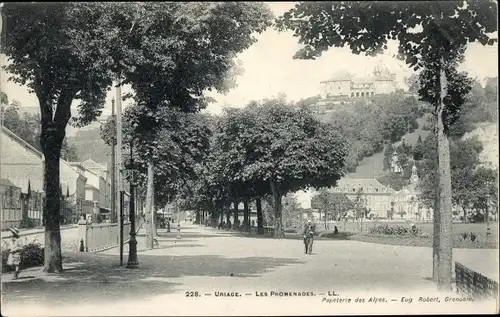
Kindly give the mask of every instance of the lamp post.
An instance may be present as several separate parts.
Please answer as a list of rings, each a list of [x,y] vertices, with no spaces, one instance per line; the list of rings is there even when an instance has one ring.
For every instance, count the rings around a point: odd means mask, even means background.
[[[486,221],[486,239],[489,240],[491,234],[490,230],[489,215],[489,206],[490,198],[489,193],[486,197],[485,213]]]
[[[135,223],[136,218],[135,215],[135,200],[134,171],[133,148],[133,142],[131,142],[130,147],[130,170],[131,174],[130,185],[129,217],[130,223],[130,228],[129,251],[128,260],[126,268],[133,269],[138,268],[137,249],[137,245]]]
[[[177,209],[177,234],[176,239],[181,239],[180,230],[180,217],[179,200],[179,193],[177,193],[176,205]],[[180,187],[178,184],[178,192]]]

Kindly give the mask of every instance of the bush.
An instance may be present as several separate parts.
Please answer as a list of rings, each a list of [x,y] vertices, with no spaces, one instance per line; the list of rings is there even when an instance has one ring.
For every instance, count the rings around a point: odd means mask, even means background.
[[[460,235],[460,241],[464,242],[468,242],[469,241],[475,243],[473,242],[478,242],[476,233],[471,232],[461,232]]]
[[[424,238],[428,238],[429,234],[425,232],[418,228],[417,228],[413,232],[411,228],[408,228],[401,225],[396,226],[382,225],[378,225],[371,228],[370,229],[370,234],[377,234],[395,236],[414,236]]]
[[[20,270],[24,269],[43,265],[44,261],[44,248],[40,244],[36,243],[30,243],[23,246],[21,250],[21,255]],[[13,267],[7,266],[7,262],[9,253],[9,250],[5,248],[2,248],[2,272],[8,272],[13,270]]]

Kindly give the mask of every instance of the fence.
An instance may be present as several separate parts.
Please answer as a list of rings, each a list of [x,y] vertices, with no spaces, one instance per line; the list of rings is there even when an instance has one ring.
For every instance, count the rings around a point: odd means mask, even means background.
[[[86,252],[95,252],[114,247],[119,245],[119,227],[118,223],[93,223],[89,224],[82,220],[79,224],[79,233],[78,235],[80,243],[83,241],[83,250]],[[130,231],[130,223],[124,223],[123,229],[124,235],[128,235]]]
[[[477,299],[496,299],[498,295],[498,283],[495,281],[487,277],[472,270],[457,262],[455,262],[455,272],[457,293]]]

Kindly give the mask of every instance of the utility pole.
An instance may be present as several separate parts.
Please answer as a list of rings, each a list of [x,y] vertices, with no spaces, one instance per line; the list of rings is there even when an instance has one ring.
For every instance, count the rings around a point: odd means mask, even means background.
[[[0,98],[0,180],[2,177],[2,143],[3,127],[4,107],[3,102]],[[3,22],[2,13],[3,3],[0,3],[0,53],[2,50],[2,40]],[[1,97],[2,89],[1,91],[2,86],[3,72],[3,59],[1,55],[0,56],[0,95]],[[0,205],[0,215],[3,215],[3,207],[1,202]]]
[[[135,210],[135,187],[134,189],[135,173],[133,155],[133,144],[131,141],[130,146],[130,171],[131,175],[130,184],[130,207],[129,216],[131,225],[130,226],[130,232],[129,249],[128,262],[126,268],[138,268],[137,249],[136,232],[135,221],[136,223]]]
[[[116,118],[116,131],[117,145],[116,166],[118,170],[117,176],[119,196],[119,232],[120,254],[120,266],[124,265],[123,264],[123,224],[124,220],[123,211],[124,193],[123,189],[122,166],[122,98],[121,89],[120,76],[117,77],[116,98],[116,109],[117,113]]]
[[[111,145],[111,218],[111,222],[114,223],[117,221],[116,214],[117,216],[116,209],[116,172],[115,143],[114,139]],[[117,136],[116,135],[116,128],[115,105],[115,100],[113,97],[112,102],[112,121],[114,126],[113,137]]]

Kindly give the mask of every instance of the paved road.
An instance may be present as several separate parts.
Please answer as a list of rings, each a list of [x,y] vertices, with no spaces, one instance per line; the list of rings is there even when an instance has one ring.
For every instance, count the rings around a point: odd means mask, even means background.
[[[368,310],[380,312],[411,311],[426,313],[475,311],[491,311],[492,306],[483,306],[472,303],[430,305],[401,303],[401,296],[417,298],[435,294],[435,285],[428,280],[431,274],[432,253],[430,248],[404,247],[373,244],[355,241],[316,241],[313,255],[303,255],[302,242],[295,240],[279,240],[250,237],[238,237],[212,229],[183,225],[180,240],[176,239],[176,231],[167,234],[161,229],[159,239],[160,247],[153,250],[144,250],[144,237],[139,235],[139,270],[129,270],[118,267],[117,248],[97,254],[80,254],[68,255],[65,260],[69,269],[63,277],[39,276],[34,271],[22,273],[36,276],[29,282],[10,282],[4,277],[4,311],[25,314],[78,315],[181,315],[202,314],[206,315],[319,314],[337,314],[359,312]],[[339,298],[351,297],[352,301],[361,294],[367,298],[371,296],[386,297],[397,301],[373,306],[335,304],[323,300],[334,298],[327,295],[329,291],[340,294]],[[487,250],[458,250],[454,258],[473,258],[477,261],[492,261],[496,252]],[[257,296],[256,292],[269,295],[273,292],[313,292],[316,297],[295,297]],[[215,297],[215,292],[238,292],[243,297],[231,298]],[[202,297],[186,297],[186,292],[197,292]]]

